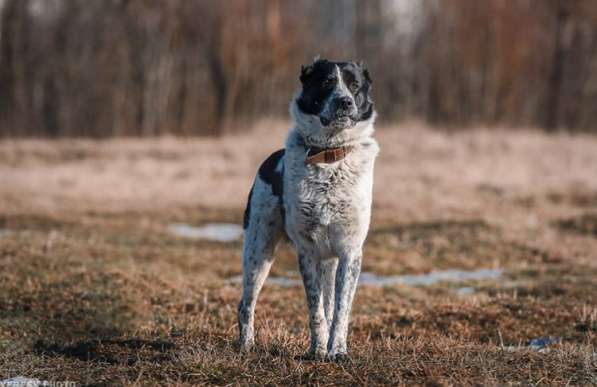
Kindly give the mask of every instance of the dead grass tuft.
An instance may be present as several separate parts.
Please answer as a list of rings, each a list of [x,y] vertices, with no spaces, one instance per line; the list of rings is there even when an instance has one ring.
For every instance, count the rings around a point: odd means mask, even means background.
[[[572,218],[558,221],[556,223],[557,226],[564,230],[590,236],[597,237],[597,213],[586,213],[579,217]]]

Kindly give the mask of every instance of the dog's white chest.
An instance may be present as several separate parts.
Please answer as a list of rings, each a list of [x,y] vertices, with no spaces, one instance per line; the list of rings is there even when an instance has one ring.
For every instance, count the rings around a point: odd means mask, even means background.
[[[309,166],[297,192],[298,204],[301,210],[300,212],[323,226],[328,226],[333,223],[344,223],[353,214],[359,210],[359,204],[368,200],[367,193],[367,180],[363,173],[368,171],[358,171],[350,168],[344,163],[340,162],[341,165],[323,165]]]
[[[284,201],[286,213],[286,223],[287,233],[294,242],[312,244],[323,256],[333,252],[333,247],[339,241],[350,241],[357,245],[363,242],[367,232],[370,218],[373,166],[374,160],[377,153],[377,145],[373,142],[370,147],[361,147],[344,160],[331,164],[304,165],[301,159],[302,155],[289,152],[285,173],[285,188]]]

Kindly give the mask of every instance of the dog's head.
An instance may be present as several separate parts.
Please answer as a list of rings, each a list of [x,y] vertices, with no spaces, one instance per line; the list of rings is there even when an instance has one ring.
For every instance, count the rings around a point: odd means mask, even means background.
[[[357,128],[360,123],[372,121],[375,113],[371,93],[371,79],[368,71],[362,63],[350,62],[334,62],[322,59],[316,59],[314,63],[302,67],[300,78],[302,88],[297,95],[293,115],[296,121],[307,124],[311,132],[318,131],[320,135],[327,137],[337,135],[342,131]]]

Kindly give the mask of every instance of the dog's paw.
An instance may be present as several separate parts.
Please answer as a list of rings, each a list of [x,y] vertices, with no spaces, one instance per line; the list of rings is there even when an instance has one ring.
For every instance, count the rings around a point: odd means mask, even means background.
[[[345,352],[338,352],[340,353],[330,354],[328,355],[328,359],[333,362],[340,363],[347,363],[352,361],[352,360],[349,355]]]
[[[310,351],[309,353],[309,357],[312,359],[310,360],[318,361],[322,361],[326,360],[327,356],[327,354],[325,350],[316,350],[314,351]]]
[[[252,340],[240,340],[239,343],[239,351],[242,353],[247,353],[252,351],[254,347],[254,341]]]
[[[308,361],[323,361],[327,360],[327,354],[325,350],[311,350],[297,357],[297,360]]]

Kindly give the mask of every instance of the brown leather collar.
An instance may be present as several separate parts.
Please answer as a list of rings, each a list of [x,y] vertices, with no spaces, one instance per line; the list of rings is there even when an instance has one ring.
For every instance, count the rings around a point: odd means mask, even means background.
[[[324,148],[312,147],[308,148],[307,155],[305,161],[305,165],[309,165],[313,164],[322,163],[330,164],[341,160],[345,158],[352,151],[353,147],[351,146],[340,146],[342,147],[330,148]]]

